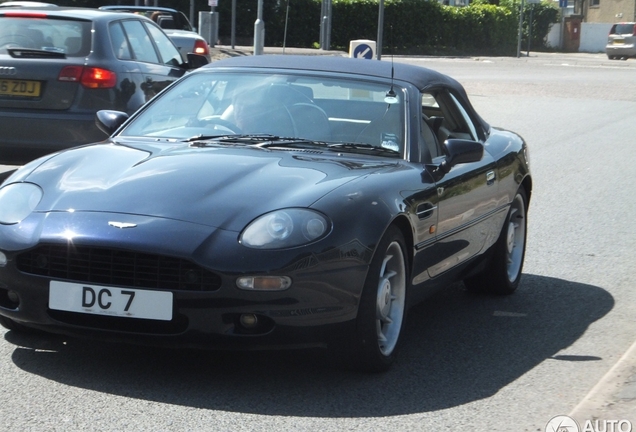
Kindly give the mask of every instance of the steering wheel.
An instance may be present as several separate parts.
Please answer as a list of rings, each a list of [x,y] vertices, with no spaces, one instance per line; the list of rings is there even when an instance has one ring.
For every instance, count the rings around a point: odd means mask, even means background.
[[[9,48],[13,47],[20,48],[35,48],[33,40],[26,36],[18,34],[13,34],[15,35],[10,35],[0,36],[0,48],[9,47]]]
[[[243,134],[242,130],[235,124],[229,121],[216,116],[210,116],[208,117],[204,117],[200,119],[195,120],[191,122],[190,126],[201,127],[201,126],[208,127],[212,127],[217,130],[216,125],[224,129],[228,130],[234,134]]]

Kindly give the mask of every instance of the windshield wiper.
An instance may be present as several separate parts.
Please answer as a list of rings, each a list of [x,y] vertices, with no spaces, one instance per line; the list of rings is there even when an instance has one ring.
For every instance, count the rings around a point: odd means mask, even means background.
[[[281,139],[279,137],[267,134],[235,134],[227,135],[229,134],[213,135],[204,135],[200,134],[183,140],[185,142],[213,141],[216,143],[233,143],[249,145],[264,142]]]
[[[258,148],[292,148],[305,149],[309,148],[314,149],[318,147],[322,149],[328,148],[328,144],[324,142],[310,140],[292,137],[283,137],[267,134],[248,134],[246,135],[221,135],[207,136],[201,135],[188,138],[183,142],[191,142],[193,146],[230,145],[239,145],[250,146]]]
[[[35,49],[27,48],[7,48],[7,51],[11,57],[16,58],[53,58],[62,59],[66,58],[66,53],[62,51],[48,50]]]
[[[239,145],[250,146],[260,148],[283,148],[306,149],[317,149],[338,151],[395,157],[401,157],[400,152],[389,148],[375,146],[364,143],[331,143],[323,141],[316,141],[302,138],[290,137],[283,137],[267,134],[238,134],[236,135],[198,135],[184,140],[184,142],[191,142],[192,146],[231,145]]]
[[[400,157],[400,152],[389,148],[375,146],[370,144],[362,143],[354,143],[348,142],[346,143],[337,143],[329,144],[328,146],[330,149],[347,151],[358,152],[366,154],[383,154],[395,157]]]

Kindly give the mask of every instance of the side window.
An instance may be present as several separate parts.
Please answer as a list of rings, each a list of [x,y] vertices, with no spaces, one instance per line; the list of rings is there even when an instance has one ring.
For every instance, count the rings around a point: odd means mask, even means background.
[[[442,89],[427,93],[421,93],[422,117],[420,139],[420,151],[422,155],[429,153],[432,159],[443,155],[442,144],[449,138],[465,139],[479,141],[479,135],[475,126],[468,113],[456,97],[446,90]]]
[[[123,30],[119,22],[110,23],[109,30],[111,40],[111,44],[115,55],[118,59],[127,60],[133,59],[132,58],[129,45]]]
[[[140,21],[136,20],[128,20],[122,22],[124,28],[133,52],[135,59],[144,62],[157,63],[161,63],[158,57],[153,44],[148,33]]]
[[[429,93],[421,93],[422,119],[420,129],[420,154],[424,155],[428,152],[433,159],[443,154],[437,135],[440,126],[443,119],[440,108],[434,96]]]
[[[163,32],[159,28],[149,23],[145,23],[146,27],[150,33],[159,51],[163,63],[172,66],[179,66],[183,61],[181,55],[175,46]]]
[[[455,103],[459,110],[463,118],[466,125],[470,131],[473,140],[477,141],[479,138],[474,124],[472,120],[463,106],[457,99],[453,94],[449,94]]]

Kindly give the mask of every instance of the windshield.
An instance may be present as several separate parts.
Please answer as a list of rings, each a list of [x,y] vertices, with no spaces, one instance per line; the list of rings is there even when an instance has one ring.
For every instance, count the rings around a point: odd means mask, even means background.
[[[288,138],[295,138],[332,143],[347,143],[366,144],[403,153],[405,132],[405,116],[404,91],[389,84],[342,78],[329,78],[318,76],[280,75],[240,72],[207,72],[190,74],[155,100],[121,132],[121,136],[147,136],[178,139],[191,139],[198,136],[210,139],[216,136],[266,134]]]

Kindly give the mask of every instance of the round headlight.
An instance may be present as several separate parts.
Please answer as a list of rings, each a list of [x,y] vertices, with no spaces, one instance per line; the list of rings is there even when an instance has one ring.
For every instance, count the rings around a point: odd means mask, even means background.
[[[30,183],[12,183],[0,189],[0,224],[15,224],[20,222],[25,218],[33,211],[40,201],[43,195],[42,190],[34,184]]]
[[[267,232],[272,239],[279,240],[283,240],[287,238],[292,234],[294,226],[292,219],[287,212],[278,212],[267,216],[263,219],[266,224]]]
[[[264,249],[277,249],[301,246],[319,239],[329,232],[330,225],[327,219],[321,214],[312,210],[304,209],[286,209],[272,212],[264,215],[251,222],[242,233],[239,240],[243,245],[253,248]]]

